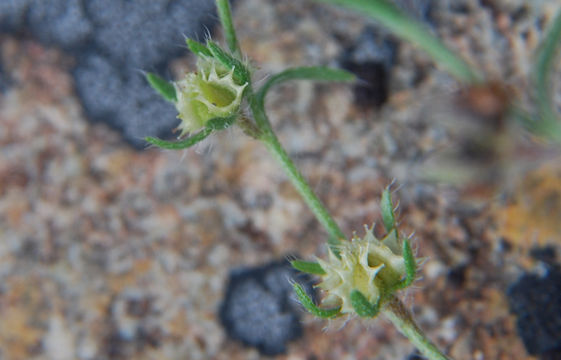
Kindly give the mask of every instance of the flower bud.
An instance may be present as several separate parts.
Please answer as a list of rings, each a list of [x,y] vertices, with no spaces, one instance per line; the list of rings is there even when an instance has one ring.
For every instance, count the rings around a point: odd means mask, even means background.
[[[189,132],[194,132],[204,127],[208,121],[214,118],[221,118],[233,116],[239,110],[244,89],[248,84],[238,84],[234,81],[233,76],[234,68],[228,69],[213,58],[207,57],[200,57],[197,63],[198,73],[188,73],[184,79],[174,83],[177,96],[176,107],[179,113],[178,117],[181,119],[181,123],[177,128],[181,130],[180,137]]]

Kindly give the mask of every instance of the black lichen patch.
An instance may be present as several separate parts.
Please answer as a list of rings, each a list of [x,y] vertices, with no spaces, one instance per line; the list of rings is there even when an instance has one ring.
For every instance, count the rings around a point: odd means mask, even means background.
[[[263,355],[278,355],[286,352],[287,343],[298,338],[302,335],[302,330],[299,320],[300,307],[295,298],[292,287],[291,281],[297,281],[305,287],[309,293],[313,293],[309,277],[296,272],[287,261],[277,261],[258,267],[237,269],[231,272],[228,285],[223,302],[220,308],[220,319],[229,336],[233,339],[240,341],[246,345],[256,347]]]
[[[155,94],[143,78],[142,71],[155,71],[165,74],[168,63],[172,58],[185,54],[184,36],[199,38],[207,26],[215,22],[213,2],[204,0],[22,0],[13,1],[0,0],[0,31],[25,35],[30,35],[45,45],[58,47],[77,57],[77,62],[74,72],[75,86],[90,119],[104,122],[121,132],[125,139],[138,148],[142,148],[147,144],[142,140],[146,136],[169,136],[171,130],[177,123],[173,107]]]
[[[526,274],[510,287],[507,293],[512,311],[517,317],[517,330],[529,354],[538,355],[544,359],[561,359],[561,270],[557,267],[549,267],[545,275],[541,276],[534,274]]]
[[[341,66],[353,73],[358,77],[359,81],[353,88],[355,101],[356,105],[364,109],[371,108],[378,108],[387,101],[389,94],[389,85],[391,68],[395,61],[397,44],[387,33],[372,27],[367,27],[353,45],[347,49],[342,56],[341,62]]]

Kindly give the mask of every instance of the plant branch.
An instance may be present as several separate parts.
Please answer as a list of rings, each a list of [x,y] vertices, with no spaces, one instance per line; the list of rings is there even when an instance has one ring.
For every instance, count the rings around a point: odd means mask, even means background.
[[[344,234],[319,198],[315,194],[304,177],[295,165],[279,141],[272,128],[262,105],[258,98],[251,90],[248,94],[248,98],[253,115],[257,126],[261,131],[261,135],[260,139],[282,168],[291,182],[318,220],[327,231],[329,235],[328,243],[335,255],[339,253],[337,246],[340,241],[346,238]]]
[[[339,243],[346,238],[344,234],[319,198],[318,198],[279,141],[267,117],[264,106],[264,98],[268,88],[275,83],[294,78],[313,78],[324,77],[319,69],[300,69],[286,72],[264,87],[260,93],[254,94],[249,75],[243,80],[247,80],[246,97],[249,103],[255,124],[244,117],[241,122],[242,129],[251,136],[261,140],[272,155],[278,162],[297,191],[329,234],[328,244],[335,255],[339,257]],[[383,311],[399,330],[426,356],[431,360],[449,360],[430,341],[417,326],[399,299],[393,296],[384,306]],[[425,42],[427,51],[440,59],[442,63],[449,65],[449,70],[463,81],[475,81],[475,75],[463,61],[447,50],[438,40],[434,39],[427,33],[419,38]],[[241,54],[232,22],[228,0],[216,0],[219,15],[230,50],[239,59]],[[404,20],[400,13],[388,3],[382,0],[375,0],[369,4],[381,4],[381,9],[386,11],[386,16],[392,17],[397,15],[397,22],[389,22],[396,32],[419,31],[422,27]],[[338,313],[340,309],[332,309],[328,311],[317,308],[313,302],[308,298],[301,287],[296,286],[295,289],[309,309],[321,317],[330,317]],[[357,291],[354,296],[356,304],[364,315],[373,316],[379,311],[379,302],[375,307],[366,301],[363,295]],[[212,48],[208,49],[216,56],[220,54],[217,49]],[[347,2],[344,0],[326,0],[333,2]],[[398,26],[404,26],[407,30],[400,30]],[[348,0],[356,5],[361,2]],[[340,74],[333,72],[338,79]]]
[[[451,360],[446,356],[426,337],[422,331],[413,320],[409,311],[405,308],[403,304],[397,297],[393,297],[383,308],[382,311],[387,318],[393,323],[396,328],[414,344],[420,352],[430,360]]]
[[[231,10],[229,0],[216,0],[216,4],[218,12],[219,17],[222,25],[225,38],[228,45],[229,49],[235,57],[239,59],[241,57],[241,53],[236,35],[234,28],[231,14]]]

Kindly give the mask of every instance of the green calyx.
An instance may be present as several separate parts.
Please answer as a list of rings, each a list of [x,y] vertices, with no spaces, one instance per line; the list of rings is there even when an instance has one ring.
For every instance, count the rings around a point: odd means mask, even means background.
[[[362,238],[355,236],[349,241],[344,241],[338,247],[338,257],[330,249],[328,260],[317,259],[317,262],[293,261],[293,267],[301,271],[320,276],[322,281],[318,286],[326,293],[320,306],[310,304],[311,300],[306,298],[305,307],[314,314],[326,315],[319,310],[329,309],[330,318],[337,308],[337,315],[353,313],[366,318],[371,318],[377,315],[380,309],[398,290],[408,287],[414,281],[416,274],[416,261],[413,255],[408,239],[398,240],[398,232],[395,226],[395,217],[388,188],[383,195],[382,206],[386,229],[390,231],[382,240],[378,240],[374,234],[373,228],[365,227],[366,231]]]
[[[154,74],[149,73],[145,76],[150,85],[165,99],[174,103],[181,121],[178,127],[180,131],[179,138],[183,138],[186,134],[194,134],[188,138],[173,142],[152,138],[146,138],[146,141],[156,146],[168,149],[182,149],[192,146],[206,138],[214,131],[226,128],[234,123],[238,117],[245,90],[250,82],[250,74],[245,65],[222,49],[216,43],[209,41],[205,45],[188,38],[186,41],[189,48],[198,57],[197,66],[197,72],[186,74],[184,78],[176,82],[169,82]]]
[[[233,77],[233,69],[228,69],[212,58],[201,57],[197,64],[198,72],[186,74],[185,78],[175,83],[175,87],[177,96],[177,100],[175,104],[179,114],[178,116],[182,121],[178,128],[181,130],[180,137],[189,132],[194,132],[204,127],[209,120],[218,117],[228,117],[237,113],[241,104],[244,89],[248,84],[238,84]]]

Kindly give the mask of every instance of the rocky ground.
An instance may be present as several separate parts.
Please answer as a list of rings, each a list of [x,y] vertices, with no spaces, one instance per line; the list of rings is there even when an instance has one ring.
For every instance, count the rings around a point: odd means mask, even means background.
[[[135,150],[117,131],[88,117],[75,86],[76,55],[20,34],[1,34],[0,125],[0,359],[256,359],[269,357],[229,337],[219,317],[230,278],[246,269],[297,254],[306,259],[326,255],[325,234],[262,145],[231,128],[188,151]],[[266,104],[279,137],[345,232],[362,234],[363,225],[381,221],[378,200],[383,189],[395,179],[395,199],[400,201],[400,225],[405,233],[415,232],[414,248],[425,260],[413,289],[401,294],[423,329],[454,359],[530,359],[559,359],[559,288],[558,263],[561,208],[561,170],[559,152],[512,125],[498,125],[479,114],[458,84],[413,46],[393,39],[360,16],[310,1],[237,0],[234,15],[241,45],[254,67],[256,84],[270,73],[296,65],[352,66],[376,86],[357,88],[347,85],[298,82],[273,90]],[[429,9],[420,2],[403,2],[411,12],[490,78],[509,85],[521,103],[529,103],[532,57],[547,25],[560,7],[558,2],[438,0]],[[298,338],[290,341],[278,359],[417,359],[413,348],[385,319],[322,322],[289,306],[302,323]],[[169,71],[177,77],[194,66],[190,56],[174,60]],[[263,277],[252,291],[266,299],[278,290]],[[248,312],[273,311],[254,300]],[[526,277],[521,291],[515,284],[526,273]],[[488,142],[481,146],[474,138],[486,138]],[[556,86],[557,101],[561,98],[561,85]]]

